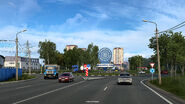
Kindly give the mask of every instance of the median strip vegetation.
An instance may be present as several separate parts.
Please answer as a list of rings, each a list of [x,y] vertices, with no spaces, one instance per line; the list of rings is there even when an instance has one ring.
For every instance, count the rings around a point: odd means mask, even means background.
[[[158,80],[158,79],[151,81],[149,82],[156,86],[164,90],[174,94],[180,97],[181,99],[182,97],[185,101],[185,76],[178,76],[174,77],[163,77],[162,80],[162,85],[159,85]]]

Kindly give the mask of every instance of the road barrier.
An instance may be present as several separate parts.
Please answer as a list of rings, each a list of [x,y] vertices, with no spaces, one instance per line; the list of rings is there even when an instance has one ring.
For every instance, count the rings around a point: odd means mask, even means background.
[[[1,68],[0,71],[0,81],[5,81],[11,78],[14,78],[16,75],[16,69],[14,68]],[[18,75],[21,76],[22,76],[22,69],[19,69],[18,71]]]

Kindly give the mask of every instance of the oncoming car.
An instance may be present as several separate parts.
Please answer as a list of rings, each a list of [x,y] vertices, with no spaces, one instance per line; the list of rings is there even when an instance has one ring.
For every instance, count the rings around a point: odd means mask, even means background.
[[[58,79],[59,84],[61,82],[69,82],[74,81],[74,77],[72,73],[70,72],[67,72],[63,73]]]
[[[124,74],[120,74],[120,76],[118,78],[117,84],[128,84],[132,85],[132,78],[129,73],[122,73]]]

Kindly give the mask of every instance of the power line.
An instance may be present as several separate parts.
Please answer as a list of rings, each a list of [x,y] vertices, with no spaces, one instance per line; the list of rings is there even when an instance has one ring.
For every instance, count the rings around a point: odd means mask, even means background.
[[[181,27],[185,26],[185,21],[183,21],[183,22],[175,26],[164,31],[159,32],[159,34],[162,33],[174,30],[181,28]]]

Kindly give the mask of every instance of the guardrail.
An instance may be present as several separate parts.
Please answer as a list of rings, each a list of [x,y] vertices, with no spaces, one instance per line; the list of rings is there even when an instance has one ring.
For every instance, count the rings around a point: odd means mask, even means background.
[[[14,68],[1,68],[0,71],[0,81],[5,81],[11,78],[14,78],[16,74],[16,69]],[[19,69],[18,71],[18,75],[21,76],[22,76],[22,69]]]

